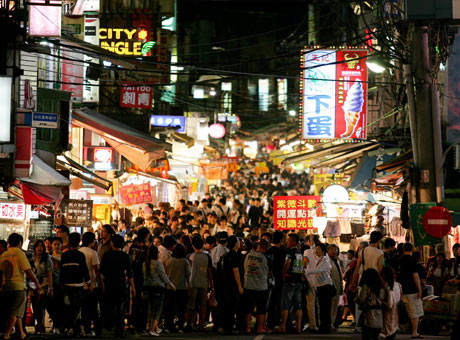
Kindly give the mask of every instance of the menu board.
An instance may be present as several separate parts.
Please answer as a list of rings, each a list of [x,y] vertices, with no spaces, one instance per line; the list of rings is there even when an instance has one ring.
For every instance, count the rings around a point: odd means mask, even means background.
[[[40,239],[44,239],[48,237],[52,236],[53,226],[54,225],[53,220],[36,220],[32,219],[31,218],[30,223],[29,240],[34,241]]]
[[[75,200],[69,199],[63,201],[60,207],[62,213],[63,219],[63,223],[69,227],[74,226],[87,227],[91,227],[92,223],[93,200]]]

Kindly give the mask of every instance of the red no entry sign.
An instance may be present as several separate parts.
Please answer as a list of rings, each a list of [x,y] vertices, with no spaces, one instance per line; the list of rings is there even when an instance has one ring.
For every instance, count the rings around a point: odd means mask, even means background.
[[[423,226],[426,232],[431,236],[437,238],[441,238],[449,233],[452,225],[452,217],[448,210],[443,207],[437,206],[429,209],[425,214],[423,218]]]

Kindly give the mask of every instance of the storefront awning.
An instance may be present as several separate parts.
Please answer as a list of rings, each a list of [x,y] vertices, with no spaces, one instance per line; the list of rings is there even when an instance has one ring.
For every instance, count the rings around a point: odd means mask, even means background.
[[[92,131],[102,136],[107,143],[126,158],[139,167],[143,169],[148,168],[153,160],[161,159],[166,157],[165,151],[172,152],[172,145],[161,140],[154,138],[147,134],[105,116],[89,109],[84,110],[74,110],[72,116],[72,124]]]
[[[46,185],[34,184],[36,183],[21,182],[20,186],[21,188],[23,200],[25,204],[34,205],[39,205],[50,204],[56,202],[61,194],[61,187],[57,186]]]
[[[57,160],[57,165],[63,169],[69,170],[71,174],[93,184],[102,188],[105,190],[109,190],[112,185],[111,181],[100,176],[83,166],[64,155],[64,160]]]
[[[286,158],[282,163],[283,165],[287,165],[309,160],[314,159],[318,159],[326,156],[343,155],[345,152],[358,150],[363,148],[372,144],[373,143],[367,142],[365,143],[356,144],[350,143],[342,143],[335,145],[329,146],[313,151],[307,151],[301,154]]]
[[[69,186],[71,183],[71,181],[62,175],[36,155],[33,155],[32,164],[32,173],[30,177],[19,178],[22,182],[26,182],[29,184],[33,184],[53,186]]]
[[[377,172],[385,171],[388,172],[393,172],[399,169],[405,165],[413,159],[412,150],[410,150],[390,160],[376,167]]]

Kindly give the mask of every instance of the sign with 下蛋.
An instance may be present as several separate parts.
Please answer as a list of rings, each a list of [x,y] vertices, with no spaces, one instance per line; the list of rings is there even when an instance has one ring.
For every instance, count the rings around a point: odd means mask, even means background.
[[[35,112],[33,113],[32,114],[32,127],[47,128],[54,128],[52,129],[58,128],[59,116],[59,114],[55,113],[45,113]]]

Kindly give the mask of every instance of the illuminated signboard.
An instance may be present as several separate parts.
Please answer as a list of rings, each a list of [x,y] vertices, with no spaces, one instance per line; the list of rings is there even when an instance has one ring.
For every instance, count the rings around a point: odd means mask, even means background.
[[[110,148],[94,148],[94,161],[97,162],[111,162],[113,158],[113,150]]]
[[[153,126],[168,127],[172,126],[179,127],[177,130],[178,133],[185,133],[186,125],[186,118],[183,116],[172,116],[156,115],[152,115],[150,119],[151,125]]]
[[[367,68],[365,63],[367,54],[367,50],[304,50],[302,58],[303,72],[301,90],[301,103],[299,111],[302,135],[303,139],[366,139],[367,76]]]
[[[141,50],[142,50],[143,41],[139,40],[138,33],[138,29],[108,28],[99,28],[99,35],[100,47],[120,55],[126,55],[141,56],[142,54]],[[140,29],[141,33],[145,29]]]

